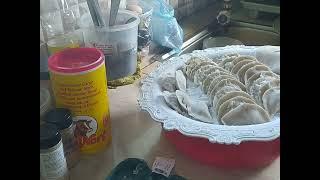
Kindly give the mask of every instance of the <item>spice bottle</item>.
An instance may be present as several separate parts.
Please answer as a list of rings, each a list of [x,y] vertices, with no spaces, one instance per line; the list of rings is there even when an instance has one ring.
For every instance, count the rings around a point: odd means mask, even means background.
[[[56,126],[52,124],[44,124],[40,126],[40,170],[41,176],[43,180],[69,180],[67,165],[63,150],[63,146],[61,136]]]
[[[73,123],[71,114],[70,110],[63,108],[55,108],[57,109],[53,109],[47,113],[44,120],[46,123],[50,123],[56,125],[61,133],[63,146],[64,150],[64,154],[66,158],[68,168],[72,168],[76,165],[80,158],[80,153],[78,145],[74,136],[75,125]]]

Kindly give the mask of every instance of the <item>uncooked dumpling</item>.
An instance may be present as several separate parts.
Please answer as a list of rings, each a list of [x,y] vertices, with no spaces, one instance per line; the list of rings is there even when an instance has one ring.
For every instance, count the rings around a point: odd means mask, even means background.
[[[179,90],[176,90],[176,95],[179,103],[183,110],[187,112],[188,110],[188,108],[191,104],[191,99],[187,93],[183,91]]]
[[[203,66],[208,65],[214,65],[214,66],[217,64],[211,61],[203,61],[193,67],[190,72],[188,76],[193,82],[194,80],[194,78],[195,72]]]
[[[212,103],[213,108],[215,109],[217,103],[220,98],[231,92],[243,91],[241,89],[241,88],[235,85],[228,85],[223,87],[218,91],[217,92],[213,98]]]
[[[241,82],[234,78],[235,79],[231,78],[228,78],[224,79],[218,82],[210,92],[209,97],[214,97],[214,96],[219,89],[221,89],[221,87],[228,85],[235,85],[239,87],[244,91],[245,91],[245,87]]]
[[[231,76],[231,74],[230,73],[218,70],[219,71],[210,74],[205,78],[202,84],[202,87],[201,88],[206,95],[207,93],[212,81],[216,78],[221,75],[227,75]]]
[[[263,72],[259,72],[255,74],[248,79],[245,84],[248,91],[249,91],[249,90],[251,86],[254,81],[261,77],[265,77],[269,76],[277,78],[275,79],[280,79],[280,77],[271,71],[261,71]]]
[[[270,68],[266,67],[268,66],[262,65],[256,65],[248,69],[245,73],[243,78],[245,83],[246,83],[247,80],[255,74],[257,74],[259,72],[267,71],[271,71]]]
[[[216,78],[212,80],[210,84],[208,89],[207,90],[207,94],[210,98],[211,92],[216,85],[221,81],[225,79],[232,79],[237,80],[234,76],[230,75],[219,75],[221,76],[217,76]]]
[[[203,66],[196,71],[194,77],[194,83],[198,85],[199,85],[203,82],[202,81],[210,71],[214,70],[216,66],[212,65],[206,65],[204,66]]]
[[[164,77],[160,77],[158,83],[159,81],[159,84],[163,91],[164,90],[171,92],[175,92],[177,88],[176,87],[176,78],[170,74],[168,74]]]
[[[263,63],[269,67],[270,67],[272,71],[278,74],[280,74],[280,46],[263,46],[256,49],[256,56],[258,60],[259,61]]]
[[[175,74],[176,74],[176,84],[178,89],[184,91],[186,91],[186,79],[182,71],[181,70],[177,70]]]
[[[226,125],[236,126],[237,125],[248,125],[265,123],[270,121],[270,118],[268,114],[264,109],[259,106],[255,104],[243,103],[227,113],[221,118],[221,122]]]
[[[237,76],[240,82],[245,83],[244,78],[245,72],[250,68],[256,65],[261,65],[263,64],[257,61],[252,61],[254,62],[251,62],[242,66],[239,70],[237,74]]]
[[[246,60],[252,60],[256,61],[258,60],[254,57],[249,55],[242,55],[238,57],[233,60],[233,63],[234,65],[241,61]]]
[[[214,121],[211,116],[209,112],[208,107],[206,103],[202,101],[194,101],[196,102],[192,102],[190,106],[187,107],[188,111],[188,114],[196,119],[201,121],[210,123],[214,123]]]
[[[268,111],[269,114],[272,118],[276,113],[280,112],[280,87],[269,88],[263,95],[262,98],[264,108]]]
[[[191,59],[186,62],[184,68],[183,67],[183,72],[189,77],[192,70],[196,65],[200,64],[203,60],[199,59],[201,58],[192,57]]]
[[[235,74],[236,75],[240,69],[242,67],[247,64],[251,63],[252,62],[257,62],[253,60],[244,60],[242,61],[241,61],[234,65],[232,69],[231,68],[231,73]]]
[[[248,92],[255,100],[258,104],[262,106],[262,103],[260,95],[261,93],[260,94],[260,89],[266,84],[271,81],[276,80],[278,80],[274,77],[270,76],[263,76],[254,81],[250,87],[249,86]]]
[[[226,94],[219,99],[218,98],[218,102],[213,106],[215,106],[215,110],[217,113],[221,105],[222,104],[228,100],[235,97],[241,96],[252,100],[253,101],[255,100],[247,93],[243,91],[232,91],[234,92],[230,92]]]
[[[220,119],[226,114],[237,107],[244,103],[255,104],[256,104],[253,100],[242,96],[238,96],[230,99],[221,104],[217,113],[218,120],[219,119]]]
[[[163,92],[163,96],[165,100],[165,101],[170,108],[174,110],[180,114],[184,114],[178,101],[177,97],[175,93],[170,93],[169,91],[165,91]]]
[[[185,111],[191,116],[198,120],[205,122],[214,123],[213,119],[212,119],[208,109],[208,107],[206,103],[202,101],[191,101],[191,98],[184,92],[180,90],[176,90],[176,95],[179,103],[183,110]]]
[[[220,61],[219,66],[229,71],[231,71],[232,68],[234,64],[233,65],[233,60],[240,56],[239,54],[231,54],[229,55],[225,56],[227,57],[222,58],[221,63]]]
[[[262,97],[266,90],[267,90],[274,87],[280,87],[280,79],[275,79],[273,80],[272,80],[265,84],[260,88],[260,93],[259,95],[261,99],[260,100],[262,103]]]

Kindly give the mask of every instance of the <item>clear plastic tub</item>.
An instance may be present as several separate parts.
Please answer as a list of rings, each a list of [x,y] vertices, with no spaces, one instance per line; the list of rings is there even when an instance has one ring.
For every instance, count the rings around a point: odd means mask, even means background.
[[[142,14],[139,15],[140,21],[138,32],[138,48],[143,51],[150,48],[148,46],[150,45],[152,36],[152,29],[151,25],[153,9],[151,6],[142,1],[139,1],[139,5],[142,9]]]
[[[52,108],[51,103],[51,97],[50,93],[47,89],[43,88],[40,88],[40,124],[44,123],[43,122],[43,118],[46,113],[47,112]]]
[[[110,80],[118,79],[135,73],[137,65],[137,46],[138,30],[138,26],[140,22],[140,18],[131,11],[123,10],[119,10],[116,20],[115,25],[108,28],[96,29],[93,28],[93,24],[89,13],[81,17],[81,25],[84,30],[84,39],[86,47],[94,47],[102,50],[106,58],[107,77],[109,81]]]

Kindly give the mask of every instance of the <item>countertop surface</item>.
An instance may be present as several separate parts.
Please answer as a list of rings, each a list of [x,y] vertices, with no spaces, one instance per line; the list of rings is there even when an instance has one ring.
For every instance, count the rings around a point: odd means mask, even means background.
[[[140,82],[139,80],[133,84],[116,88],[117,89],[109,89],[108,92],[110,103],[110,109],[112,125],[112,142],[110,146],[103,151],[94,155],[82,157],[80,161],[75,167],[70,170],[71,180],[104,180],[110,172],[118,163],[127,158],[141,158],[147,161],[150,167],[156,157],[175,158],[175,173],[191,180],[280,180],[280,157],[275,160],[272,164],[264,168],[253,170],[239,170],[233,171],[223,170],[201,164],[190,159],[177,151],[172,144],[167,141],[162,131],[161,124],[152,120],[148,113],[139,111],[137,100],[137,96],[139,92]],[[142,78],[156,67],[159,62],[150,62],[150,57],[143,58],[142,67]],[[48,81],[40,81],[40,86],[48,86]]]

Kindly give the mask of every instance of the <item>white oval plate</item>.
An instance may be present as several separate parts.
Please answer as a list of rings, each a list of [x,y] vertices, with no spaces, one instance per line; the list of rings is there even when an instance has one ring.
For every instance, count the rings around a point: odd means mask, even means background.
[[[211,124],[190,119],[177,113],[177,112],[168,107],[162,97],[162,93],[157,79],[164,73],[173,72],[184,64],[190,57],[194,56],[207,57],[213,59],[219,58],[228,53],[238,53],[244,55],[250,55],[255,56],[255,46],[242,46],[236,45],[234,46],[230,46],[206,49],[193,51],[192,53],[182,55],[178,57],[174,57],[158,65],[158,67],[145,78],[141,82],[142,84],[138,99],[138,103],[141,109],[147,111],[155,121],[163,123],[163,128],[168,131],[177,130],[185,136],[207,138],[211,143],[230,144],[239,144],[245,141],[270,141],[280,137],[280,116],[275,116],[270,122],[261,124],[241,126],[231,126]]]

